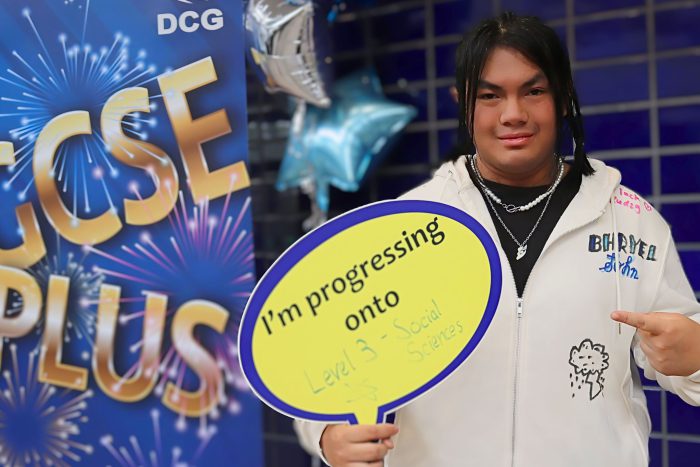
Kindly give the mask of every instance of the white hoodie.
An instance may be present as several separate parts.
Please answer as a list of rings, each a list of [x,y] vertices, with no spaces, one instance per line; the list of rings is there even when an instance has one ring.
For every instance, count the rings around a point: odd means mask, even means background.
[[[613,322],[609,315],[613,310],[681,312],[700,322],[700,307],[685,276],[667,224],[648,202],[620,184],[620,172],[592,159],[595,175],[583,177],[581,187],[553,230],[527,281],[522,300],[518,299],[513,276],[486,205],[466,171],[465,158],[443,164],[430,181],[401,196],[405,199],[436,200],[464,210],[488,230],[498,247],[503,269],[502,295],[493,322],[478,347],[455,373],[433,390],[398,411],[396,419],[400,431],[384,465],[392,467],[417,466],[539,467],[648,466],[647,440],[651,428],[644,395],[630,351],[646,376],[691,404],[700,406],[700,371],[688,377],[668,377],[654,370],[641,350],[633,328]],[[325,424],[296,421],[295,426],[303,444],[320,455],[319,440]],[[461,264],[445,265],[445,274],[460,274]]]

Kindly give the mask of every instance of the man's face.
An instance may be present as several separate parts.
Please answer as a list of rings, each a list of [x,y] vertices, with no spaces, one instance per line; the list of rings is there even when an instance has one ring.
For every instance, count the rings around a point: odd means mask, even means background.
[[[554,159],[553,154],[556,141],[556,117],[552,91],[543,71],[514,49],[497,46],[489,56],[484,66],[478,86],[474,114],[474,133],[473,138],[480,160],[479,167],[485,177],[496,181],[514,184],[548,184]]]

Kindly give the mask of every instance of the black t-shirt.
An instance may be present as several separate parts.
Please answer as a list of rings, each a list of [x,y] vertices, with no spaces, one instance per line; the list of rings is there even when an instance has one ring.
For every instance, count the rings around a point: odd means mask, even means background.
[[[498,220],[487,200],[485,200],[487,207],[497,231],[501,245],[508,259],[512,269],[518,297],[522,297],[528,277],[556,224],[580,188],[582,177],[581,172],[571,167],[554,192],[546,211],[537,227],[527,243],[527,252],[520,260],[516,260],[518,246],[506,231]],[[500,204],[492,203],[501,218],[521,244],[531,231],[545,206],[546,198],[536,206],[526,211],[513,213],[508,213]],[[549,186],[525,187],[516,187],[485,180],[485,185],[505,203],[517,205],[522,205],[530,202],[540,195],[546,192]],[[479,185],[468,161],[466,165],[472,180],[479,190],[484,198],[486,197]]]

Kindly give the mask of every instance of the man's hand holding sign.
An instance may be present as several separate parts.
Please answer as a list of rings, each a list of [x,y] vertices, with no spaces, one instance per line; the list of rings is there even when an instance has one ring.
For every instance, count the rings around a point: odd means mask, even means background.
[[[343,448],[333,450],[333,465],[354,465],[347,460],[364,459],[370,465],[379,465],[387,450],[394,446],[389,438],[397,432],[396,426],[382,423],[386,416],[442,382],[472,353],[492,322],[501,292],[501,268],[496,247],[484,228],[461,210],[439,203],[420,201],[390,201],[370,205],[338,217],[305,236],[283,254],[259,282],[245,309],[239,337],[240,361],[245,375],[257,395],[274,409],[292,417],[327,423],[342,423],[328,428],[323,441]],[[445,264],[465,264],[459,271],[445,271]]]
[[[653,367],[662,374],[669,376],[688,376],[700,370],[698,363],[700,359],[700,324],[679,313],[652,312],[644,313],[636,313],[625,311],[615,311],[610,315],[613,320],[635,327],[640,340],[641,348]]]
[[[329,463],[334,467],[382,467],[384,458],[390,449],[394,449],[394,443],[390,438],[398,433],[398,428],[392,424],[385,423],[373,425],[330,425],[325,429],[321,442],[321,446]]]

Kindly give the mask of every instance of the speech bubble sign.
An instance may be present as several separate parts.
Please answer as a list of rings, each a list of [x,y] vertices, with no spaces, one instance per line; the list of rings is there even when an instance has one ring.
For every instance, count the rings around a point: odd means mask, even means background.
[[[239,357],[244,374],[256,394],[272,408],[291,417],[325,422],[380,423],[385,416],[434,387],[454,371],[474,350],[492,321],[501,293],[501,266],[494,242],[482,226],[462,210],[437,202],[400,200],[374,203],[337,217],[301,238],[282,255],[260,280],[246,306],[239,334]]]

